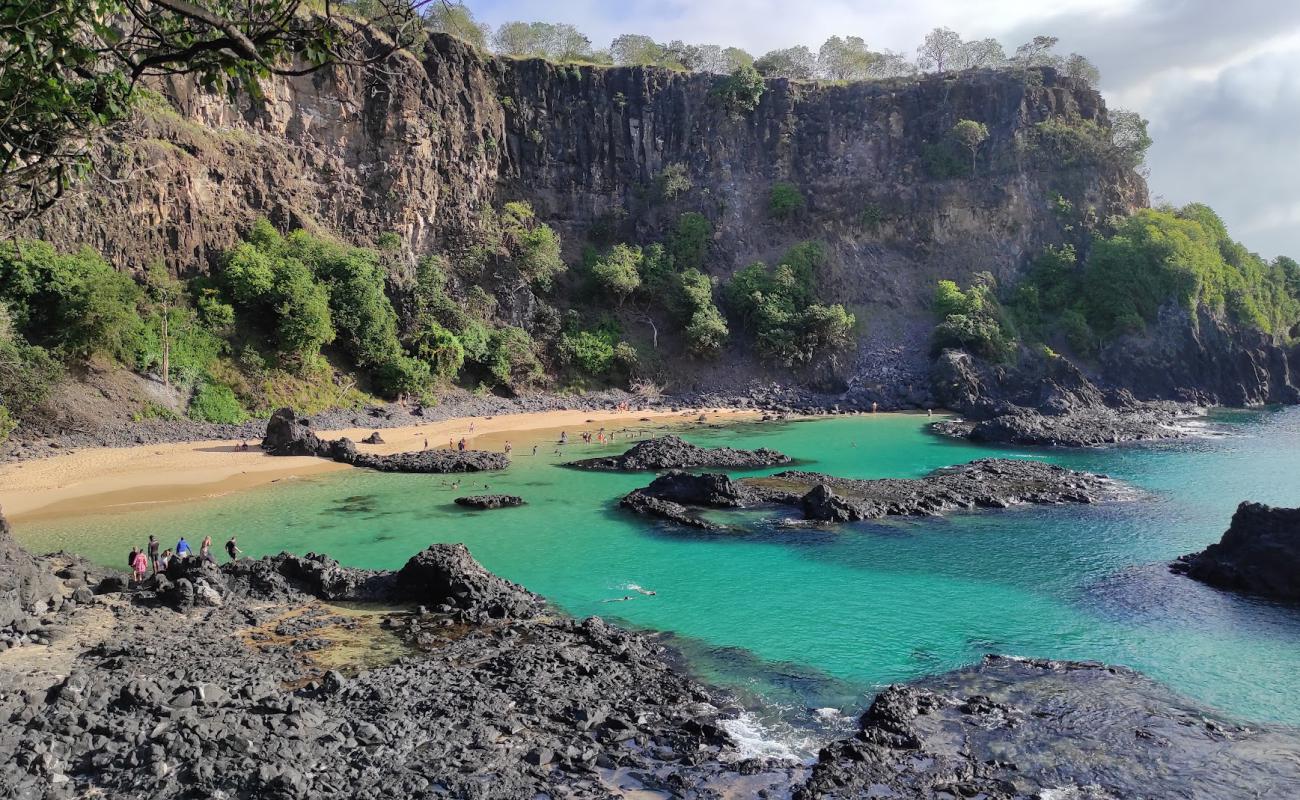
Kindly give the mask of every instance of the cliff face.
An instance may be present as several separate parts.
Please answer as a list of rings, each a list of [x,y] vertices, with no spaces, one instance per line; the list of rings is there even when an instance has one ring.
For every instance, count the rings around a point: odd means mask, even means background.
[[[153,102],[118,145],[105,149],[98,175],[29,232],[64,246],[90,244],[124,269],[137,270],[158,259],[182,275],[208,271],[253,219],[267,215],[276,224],[328,231],[367,245],[386,230],[400,232],[411,255],[457,249],[488,204],[527,199],[562,234],[571,257],[597,229],[611,240],[650,241],[687,210],[704,212],[717,231],[707,268],[721,277],[757,259],[772,261],[797,240],[821,239],[833,256],[819,282],[824,299],[847,304],[866,323],[856,369],[870,381],[924,373],[931,288],[940,277],[963,281],[984,270],[1011,282],[1030,255],[1049,243],[1087,240],[1087,226],[1066,224],[1055,210],[1058,196],[1096,220],[1146,204],[1145,184],[1129,169],[1048,165],[1028,147],[1034,123],[1067,114],[1105,122],[1105,109],[1097,93],[1047,71],[1041,85],[1029,85],[1014,72],[978,72],[894,82],[816,86],[772,80],[754,112],[732,114],[712,95],[719,78],[647,68],[592,68],[487,58],[448,37],[434,37],[421,58],[399,53],[378,69],[342,68],[270,84],[265,103],[234,105],[176,80],[162,87],[171,103]],[[982,120],[991,134],[978,151],[973,176],[950,178],[934,167],[934,150],[958,119]],[[768,215],[768,193],[776,180],[794,183],[808,201],[796,220],[776,222]],[[656,181],[667,165],[682,165],[692,187],[672,199],[663,198]]]

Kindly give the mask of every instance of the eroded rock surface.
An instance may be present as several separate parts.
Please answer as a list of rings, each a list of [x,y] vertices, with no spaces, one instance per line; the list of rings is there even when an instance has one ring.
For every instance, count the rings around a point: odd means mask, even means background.
[[[859,734],[823,748],[810,780],[794,794],[799,800],[877,797],[1021,799],[1026,798],[1190,798],[1267,797],[1285,786],[1300,786],[1300,737],[1295,730],[1237,723],[1174,693],[1134,671],[1102,664],[1018,659],[990,655],[981,665],[908,685],[891,686],[880,694],[861,718]]]
[[[1010,507],[1025,504],[1090,503],[1119,498],[1126,493],[1119,483],[1103,475],[1075,471],[1042,462],[1004,459],[982,459],[960,466],[941,469],[922,478],[859,480],[801,471],[785,471],[769,477],[733,479],[721,474],[695,475],[679,471],[670,472],[624,497],[620,504],[631,511],[698,528],[723,530],[722,526],[699,516],[693,508],[741,508],[767,505],[790,506],[800,509],[806,519],[830,522],[849,522],[895,516],[934,516],[956,511]]]
[[[502,453],[473,450],[429,450],[383,455],[359,452],[354,442],[345,437],[337,440],[323,440],[311,429],[310,420],[297,417],[291,409],[283,408],[273,413],[268,421],[266,434],[261,447],[270,454],[278,456],[315,456],[374,470],[388,472],[421,473],[437,473],[472,472],[503,469],[510,464],[509,457]]]
[[[1220,541],[1201,552],[1183,556],[1171,566],[1173,570],[1214,586],[1293,603],[1300,603],[1300,508],[1279,508],[1257,503],[1243,502],[1238,507],[1227,530]]]
[[[759,468],[792,463],[790,457],[775,450],[764,448],[748,450],[727,447],[711,448],[700,447],[670,434],[638,443],[621,455],[586,459],[569,463],[564,466],[593,470],[618,471],[640,471],[670,469],[717,468]]]

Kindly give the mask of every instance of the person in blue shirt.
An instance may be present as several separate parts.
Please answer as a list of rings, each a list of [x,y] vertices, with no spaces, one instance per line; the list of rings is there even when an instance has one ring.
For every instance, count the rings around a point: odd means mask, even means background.
[[[176,548],[176,555],[178,558],[183,557],[188,557],[192,553],[189,545],[185,538],[182,536],[178,541]]]

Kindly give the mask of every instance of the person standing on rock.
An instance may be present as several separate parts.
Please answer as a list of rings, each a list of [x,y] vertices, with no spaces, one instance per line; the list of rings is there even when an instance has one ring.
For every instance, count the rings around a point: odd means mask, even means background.
[[[147,548],[148,550],[148,557],[149,563],[155,575],[160,571],[159,562],[159,554],[160,544],[152,533],[149,537]]]
[[[148,566],[145,551],[141,550],[133,550],[134,553],[132,567],[135,578],[137,584],[143,582]]]
[[[170,565],[173,557],[173,552],[170,548],[165,550],[164,550],[158,561],[158,572],[165,573]]]
[[[243,550],[237,547],[236,538],[232,536],[226,543],[225,548],[231,561],[236,561]]]
[[[211,552],[212,548],[212,540],[210,534],[203,539],[201,544],[199,554],[200,560],[215,564],[216,562]]]
[[[188,558],[191,554],[191,548],[183,535],[178,541],[175,549],[176,557],[179,558]]]
[[[128,568],[133,570],[136,558],[139,552],[138,548],[133,545],[128,556]]]

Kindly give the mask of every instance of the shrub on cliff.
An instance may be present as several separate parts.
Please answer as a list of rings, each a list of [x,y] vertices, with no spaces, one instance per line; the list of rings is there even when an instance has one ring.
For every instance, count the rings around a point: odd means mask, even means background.
[[[964,291],[953,281],[941,279],[936,286],[933,307],[940,320],[933,333],[932,345],[935,352],[950,348],[962,349],[992,361],[1004,361],[1014,354],[1018,342],[1014,328],[1004,313],[993,291],[991,276]]]
[[[695,212],[687,212],[680,216],[668,239],[668,249],[678,270],[700,269],[704,267],[708,248],[713,232],[712,224],[702,214]]]
[[[772,186],[769,192],[768,203],[768,214],[776,220],[785,221],[791,219],[803,211],[806,204],[804,196],[795,185],[787,182],[778,182]]]
[[[719,80],[712,90],[713,94],[726,109],[734,113],[749,113],[757,108],[766,88],[763,77],[752,65],[744,64],[735,69],[730,75]]]
[[[643,254],[641,248],[634,245],[618,244],[609,250],[606,254],[595,261],[591,268],[591,275],[597,287],[615,298],[619,307],[641,284],[640,266],[643,260]]]
[[[499,216],[501,237],[510,261],[527,281],[543,289],[549,288],[555,277],[567,268],[561,258],[561,245],[559,236],[547,225],[538,221],[530,204],[526,202],[509,202],[504,205]]]

